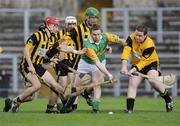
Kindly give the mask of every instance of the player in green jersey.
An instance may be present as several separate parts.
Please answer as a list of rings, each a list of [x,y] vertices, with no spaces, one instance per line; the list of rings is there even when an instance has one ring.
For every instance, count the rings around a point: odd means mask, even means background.
[[[112,74],[107,70],[105,66],[106,62],[105,56],[106,54],[106,49],[108,42],[110,42],[121,43],[119,42],[125,43],[125,39],[121,39],[117,36],[113,34],[106,33],[102,33],[101,29],[99,25],[93,25],[91,29],[91,34],[89,38],[83,40],[83,48],[86,48],[86,53],[82,55],[81,54],[81,58],[79,62],[77,71],[84,74],[91,74],[92,76],[92,83],[90,84],[95,84],[102,81],[105,75],[110,79],[108,80],[112,80],[112,84],[114,79],[114,78]],[[99,111],[99,107],[101,94],[101,90],[100,86],[98,86],[93,88],[94,90],[94,97],[92,103],[91,101],[92,111],[94,113],[98,113]],[[70,97],[66,105],[66,109],[68,110],[71,106],[72,103],[76,96],[71,96],[73,97]],[[75,78],[74,85],[75,87],[74,88],[80,84],[81,84],[81,80],[79,76],[76,76]]]

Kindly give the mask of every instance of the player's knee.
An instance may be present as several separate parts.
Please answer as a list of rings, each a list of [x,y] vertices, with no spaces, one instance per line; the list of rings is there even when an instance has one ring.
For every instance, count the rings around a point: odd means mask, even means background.
[[[33,85],[34,90],[39,90],[41,88],[41,84],[37,84]]]

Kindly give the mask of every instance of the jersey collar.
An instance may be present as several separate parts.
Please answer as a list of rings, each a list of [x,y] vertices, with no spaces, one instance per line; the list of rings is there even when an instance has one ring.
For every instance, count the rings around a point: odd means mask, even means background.
[[[100,37],[100,41],[98,42],[94,42],[91,36],[90,39],[89,37],[90,43],[94,44],[93,43],[97,45],[99,45],[101,41],[102,37],[102,34]]]

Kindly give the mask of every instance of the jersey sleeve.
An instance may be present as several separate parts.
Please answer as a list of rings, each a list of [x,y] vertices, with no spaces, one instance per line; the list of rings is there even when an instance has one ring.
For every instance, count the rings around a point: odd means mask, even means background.
[[[97,56],[97,55],[93,49],[89,48],[87,48],[86,55],[88,57],[92,60],[94,61],[99,60]]]
[[[26,45],[24,45],[28,48],[31,48],[36,45],[39,41],[40,38],[38,37],[39,35],[38,34],[40,33],[37,32],[33,34],[28,38],[27,42],[26,40]]]
[[[126,41],[127,44],[124,46],[121,58],[123,60],[128,60],[129,57],[131,53],[132,47],[132,40],[129,36]]]
[[[119,36],[109,33],[106,33],[108,43],[109,42],[120,43],[121,42]]]
[[[70,46],[74,46],[74,41],[72,40],[70,36],[65,36],[65,40],[67,45]]]

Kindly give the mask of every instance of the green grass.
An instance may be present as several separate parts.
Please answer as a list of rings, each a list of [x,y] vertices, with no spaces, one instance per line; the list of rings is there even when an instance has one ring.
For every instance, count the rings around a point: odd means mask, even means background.
[[[135,111],[131,114],[126,114],[122,112],[126,105],[125,102],[125,97],[103,97],[101,101],[101,114],[91,114],[91,108],[85,103],[84,99],[79,99],[78,111],[72,113],[66,114],[44,114],[46,106],[48,99],[38,99],[28,103],[23,104],[20,109],[19,113],[10,113],[12,112],[4,113],[2,111],[4,103],[3,99],[0,99],[0,110],[1,108],[0,117],[0,125],[3,126],[180,126],[180,98],[174,98],[174,111],[170,113],[165,113],[165,106],[164,101],[160,98],[155,99],[147,97],[137,97],[135,107]],[[112,116],[107,113],[112,110],[114,113]]]

